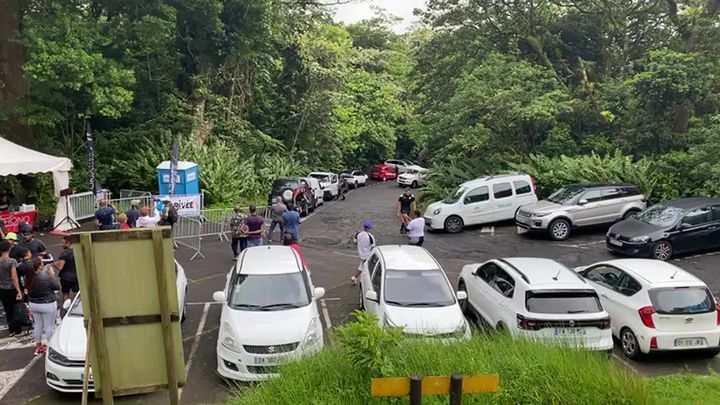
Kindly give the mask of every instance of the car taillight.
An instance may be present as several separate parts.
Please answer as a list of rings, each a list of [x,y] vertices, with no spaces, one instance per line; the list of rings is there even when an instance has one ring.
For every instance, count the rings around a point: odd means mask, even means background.
[[[535,178],[533,177],[531,177],[531,181],[533,190],[533,192],[537,194],[537,183]]]
[[[599,329],[609,329],[611,326],[611,321],[610,317],[606,317],[608,318],[604,318],[599,321],[598,326]]]
[[[716,303],[715,305],[715,309],[717,314],[717,318],[716,323],[719,327],[720,325],[720,303]]]
[[[517,325],[519,329],[528,330],[538,330],[540,329],[540,325],[538,320],[529,318],[525,318],[524,316],[518,314],[517,317]]]
[[[645,306],[638,310],[639,315],[644,325],[649,328],[655,328],[654,322],[651,316],[656,312],[653,306]]]
[[[652,337],[650,341],[650,348],[653,349],[657,349],[658,347],[657,343],[657,339],[656,337]]]

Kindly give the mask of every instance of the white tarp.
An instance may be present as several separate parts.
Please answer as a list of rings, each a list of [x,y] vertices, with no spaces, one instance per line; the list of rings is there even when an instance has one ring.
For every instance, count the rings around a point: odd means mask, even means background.
[[[55,196],[59,197],[60,190],[68,188],[69,184],[69,172],[72,168],[72,162],[68,158],[52,156],[29,149],[13,143],[3,138],[0,138],[0,176],[43,173],[51,172],[53,176]],[[55,226],[67,216],[75,220],[71,206],[66,214],[66,197],[61,197],[58,202],[55,217]],[[63,230],[68,230],[72,228],[66,221],[56,229]]]

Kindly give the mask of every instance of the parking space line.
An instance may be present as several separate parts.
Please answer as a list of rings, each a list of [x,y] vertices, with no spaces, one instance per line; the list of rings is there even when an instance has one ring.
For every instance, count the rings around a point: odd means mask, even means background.
[[[191,347],[190,353],[188,357],[188,361],[185,368],[186,380],[193,362],[193,360],[196,352],[199,346],[199,342],[203,331],[210,307],[210,303],[206,303],[204,306],[202,315],[195,335],[195,339]],[[181,388],[178,395],[178,398],[181,398],[183,390]]]
[[[0,403],[4,397],[24,376],[41,358],[45,357],[38,355],[33,357],[33,359],[16,375],[10,378],[8,382],[2,389],[0,392]]]
[[[689,259],[704,257],[708,256],[712,256],[720,254],[720,250],[716,252],[711,252],[695,255],[677,258],[673,260],[678,262]]]
[[[322,299],[321,300],[321,307],[323,315],[326,325],[326,329],[330,329],[332,328],[332,324],[330,319],[329,312],[327,308],[326,300]]]
[[[611,356],[628,368],[635,373],[639,375],[641,375],[640,371],[626,360],[622,358],[618,355],[612,351]]]

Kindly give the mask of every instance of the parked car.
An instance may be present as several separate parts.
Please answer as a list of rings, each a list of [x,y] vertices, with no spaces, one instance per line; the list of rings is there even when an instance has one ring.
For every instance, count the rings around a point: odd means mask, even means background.
[[[554,260],[538,258],[507,258],[466,265],[461,272],[458,284],[458,291],[467,291],[467,300],[461,302],[462,310],[475,314],[483,322],[496,330],[508,332],[511,336],[528,338],[534,340],[561,343],[592,350],[610,351],[614,345],[610,330],[610,316],[603,308],[595,290],[572,270]]]
[[[363,171],[359,170],[345,170],[340,174],[345,174],[349,175],[348,180],[348,184],[353,188],[355,188],[366,185],[368,177]]]
[[[645,354],[662,351],[703,350],[713,357],[720,352],[720,306],[706,284],[691,274],[678,267],[668,263],[645,259],[623,259],[598,263],[577,269],[581,275],[589,281],[598,292],[603,306],[610,313],[612,334],[620,340],[622,353],[629,358],[635,358]]]
[[[79,293],[72,301],[68,300],[64,305],[67,312],[56,329],[48,344],[48,350],[45,360],[45,374],[46,382],[50,388],[60,392],[75,393],[82,392],[83,388],[85,359],[87,339],[84,323],[82,301]],[[183,267],[175,260],[176,287],[180,320],[184,320],[186,316],[186,305],[187,279]],[[89,391],[94,392],[92,369],[90,369]]]
[[[394,245],[374,247],[371,256],[363,265],[360,286],[362,308],[377,315],[381,324],[401,327],[406,335],[413,337],[428,337],[444,339],[468,339],[470,335],[470,328],[459,307],[458,299],[465,299],[464,292],[455,294],[441,266],[429,252],[421,247],[413,246]]]
[[[346,191],[350,189],[354,189],[358,186],[355,184],[355,180],[354,176],[349,173],[342,173],[339,175],[346,183]]]
[[[300,177],[288,177],[286,178],[280,178],[273,181],[270,194],[268,198],[268,206],[272,205],[273,198],[280,196],[287,207],[292,204],[301,209],[301,214],[305,215],[315,210],[317,206],[315,196],[305,180]],[[301,185],[306,185],[306,190],[304,196],[306,198],[299,198],[298,195]]]
[[[649,257],[661,260],[667,260],[677,254],[688,253],[695,251],[720,248],[720,198],[682,198],[665,202],[652,206],[633,217],[613,225],[609,230],[606,237],[606,247],[613,252],[631,256]]]
[[[323,192],[324,201],[328,201],[336,198],[339,196],[338,181],[338,175],[334,173],[326,172],[311,172],[308,176],[318,179],[320,183],[321,188]]]
[[[314,197],[316,207],[320,205],[324,205],[324,192],[320,184],[319,180],[313,177],[308,177],[301,178],[308,186],[310,190]]]
[[[248,248],[241,253],[236,264],[227,275],[225,289],[213,293],[213,299],[222,304],[219,333],[217,343],[217,371],[221,376],[234,380],[251,381],[264,380],[277,375],[277,366],[321,350],[323,346],[323,329],[319,316],[317,301],[326,292],[323,288],[314,286],[297,253],[288,246],[263,246]]]
[[[388,165],[384,164],[377,164],[372,167],[370,177],[374,180],[378,180],[382,181],[393,180],[397,178],[397,173],[394,167]]]
[[[398,186],[403,187],[408,187],[417,188],[424,185],[428,172],[428,170],[418,166],[408,168],[406,172],[398,176],[397,180]]]
[[[444,229],[448,232],[453,233],[460,232],[464,226],[494,222],[512,219],[520,206],[536,202],[537,198],[533,184],[533,179],[525,174],[517,173],[485,176],[463,183],[454,190],[444,200],[430,204],[427,208],[424,215],[426,225],[432,229]]]
[[[605,183],[601,184],[574,184],[561,188],[544,200],[523,206],[516,212],[515,219],[517,226],[532,231],[546,231],[552,240],[566,240],[571,234],[573,229],[588,226],[611,223],[631,217],[646,208],[646,199],[636,186],[629,184],[618,184]]]
[[[418,166],[410,160],[404,159],[389,159],[384,162],[384,164],[393,168],[394,168],[397,174],[405,173],[408,169],[413,166]]]

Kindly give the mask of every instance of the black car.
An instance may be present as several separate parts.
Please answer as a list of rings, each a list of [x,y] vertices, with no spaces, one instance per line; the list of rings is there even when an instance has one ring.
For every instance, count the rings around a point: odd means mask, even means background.
[[[650,207],[633,217],[613,225],[609,230],[606,237],[606,245],[611,251],[631,256],[649,257],[661,260],[669,260],[673,255],[696,251],[720,248],[720,198],[682,198],[661,203]]]
[[[316,203],[314,195],[309,189],[305,181],[300,178],[294,177],[290,177],[286,178],[280,178],[273,181],[270,193],[268,199],[268,206],[271,206],[274,199],[278,196],[282,198],[284,205],[289,206],[295,200],[297,207],[301,209],[301,215],[306,215],[306,214],[314,211],[316,207]],[[299,189],[303,184],[307,189],[304,194],[304,198],[298,195]]]

